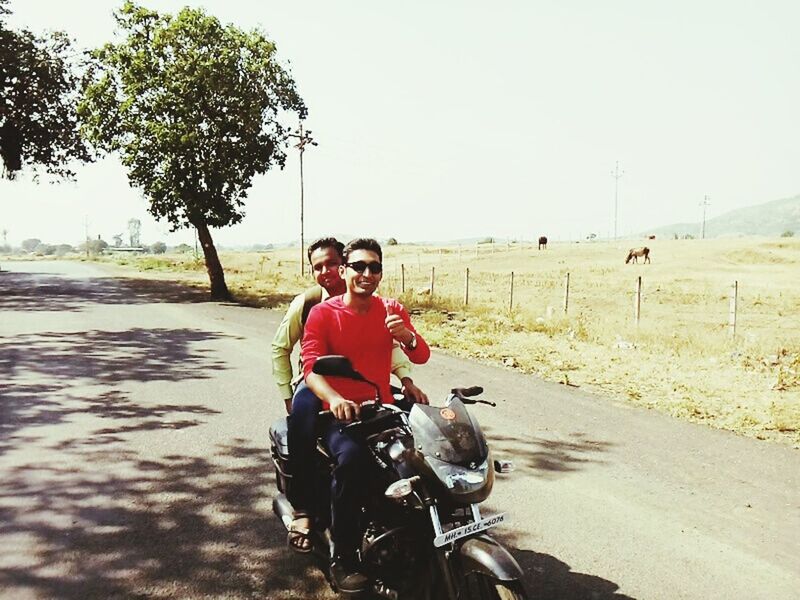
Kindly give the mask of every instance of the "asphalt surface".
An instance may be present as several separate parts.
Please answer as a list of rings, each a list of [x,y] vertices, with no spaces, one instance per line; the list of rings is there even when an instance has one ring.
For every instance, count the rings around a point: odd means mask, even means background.
[[[270,511],[275,482],[266,439],[268,425],[284,411],[270,376],[269,343],[281,313],[207,302],[196,293],[168,283],[120,278],[95,266],[78,263],[5,262],[0,283],[0,598],[334,598],[322,576],[313,563],[286,550],[284,530]],[[428,364],[415,370],[415,380],[438,403],[453,386],[482,385],[499,407],[474,407],[496,457],[514,459],[517,472],[499,477],[483,514],[505,511],[511,522],[494,531],[522,565],[531,597],[559,599],[800,598],[800,451],[678,421],[513,372],[435,354]]]

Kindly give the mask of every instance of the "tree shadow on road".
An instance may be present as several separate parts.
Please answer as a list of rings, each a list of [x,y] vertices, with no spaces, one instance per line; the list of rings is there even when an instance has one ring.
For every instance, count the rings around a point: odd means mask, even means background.
[[[0,311],[79,311],[96,304],[126,305],[160,303],[197,303],[211,301],[208,289],[170,281],[117,277],[104,277],[82,278],[55,275],[51,273],[12,273],[4,273],[0,293]]]
[[[209,346],[216,340],[231,336],[191,329],[134,329],[129,330],[28,334],[6,337],[0,343],[0,454],[31,441],[39,427],[64,423],[81,416],[91,415],[108,421],[108,426],[98,429],[93,436],[72,443],[96,445],[114,441],[114,436],[122,431],[135,431],[170,428],[179,429],[199,424],[197,417],[217,414],[215,410],[196,404],[152,402],[146,405],[135,404],[117,387],[124,382],[172,382],[207,379],[210,373],[226,369],[225,363],[216,357]],[[95,393],[76,393],[76,386],[95,388]]]
[[[495,458],[509,459],[513,461],[518,472],[546,478],[554,478],[567,473],[577,471],[593,464],[602,464],[606,462],[599,456],[614,446],[611,442],[590,439],[584,432],[571,432],[568,437],[554,434],[546,437],[533,435],[517,437],[494,433],[491,429],[485,426],[484,430],[490,447]]]
[[[11,594],[24,589],[46,598],[151,598],[155,597],[298,598],[331,597],[321,574],[287,551],[284,528],[270,512],[268,479],[271,467],[267,451],[238,438],[230,444],[207,449],[207,457],[177,455],[146,461],[127,451],[71,449],[58,465],[39,463],[25,465],[6,474],[0,497],[0,537],[25,540],[33,549],[19,547],[19,561],[8,548],[0,551],[0,592]],[[76,460],[91,461],[97,471],[65,466]],[[23,557],[22,550],[35,556],[32,561]]]

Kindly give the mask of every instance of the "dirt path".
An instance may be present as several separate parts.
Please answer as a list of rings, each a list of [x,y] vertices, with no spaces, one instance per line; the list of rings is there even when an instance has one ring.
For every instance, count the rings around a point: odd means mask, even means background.
[[[205,302],[197,294],[169,283],[115,278],[91,265],[37,262],[4,264],[0,279],[0,592],[2,598],[332,598],[317,569],[284,550],[284,534],[271,513],[272,471],[265,440],[268,425],[282,410],[269,374],[268,344],[281,313]],[[499,408],[475,408],[497,456],[513,457],[519,470],[499,480],[486,512],[507,510],[512,524],[497,532],[524,567],[529,589],[544,598],[794,598],[800,583],[800,452],[673,420],[656,413],[614,405],[576,390],[543,383],[533,378],[436,354],[414,377],[437,400],[453,385],[481,384]]]

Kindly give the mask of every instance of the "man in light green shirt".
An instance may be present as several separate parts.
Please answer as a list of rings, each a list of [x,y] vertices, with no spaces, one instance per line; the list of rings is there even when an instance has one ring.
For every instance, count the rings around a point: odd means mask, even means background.
[[[308,255],[314,277],[317,284],[294,298],[276,332],[272,342],[272,368],[273,376],[286,407],[287,413],[291,413],[294,374],[291,359],[292,351],[302,337],[305,321],[312,306],[330,297],[342,294],[347,290],[338,268],[342,263],[343,244],[334,238],[322,238],[312,243],[308,249]],[[392,353],[392,372],[400,379],[405,395],[414,402],[428,403],[427,396],[415,385],[410,377],[411,367],[410,360],[397,344]],[[302,370],[298,369],[297,379],[302,378]]]

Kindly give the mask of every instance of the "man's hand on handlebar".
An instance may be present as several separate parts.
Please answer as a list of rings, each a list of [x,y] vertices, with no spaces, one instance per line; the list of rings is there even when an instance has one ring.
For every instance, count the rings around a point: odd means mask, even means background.
[[[429,401],[427,395],[419,388],[414,384],[411,378],[403,377],[401,380],[402,386],[402,390],[406,398],[412,402],[428,405]]]
[[[338,421],[351,421],[358,418],[360,415],[360,405],[352,401],[341,398],[331,401],[330,403],[330,411]]]

